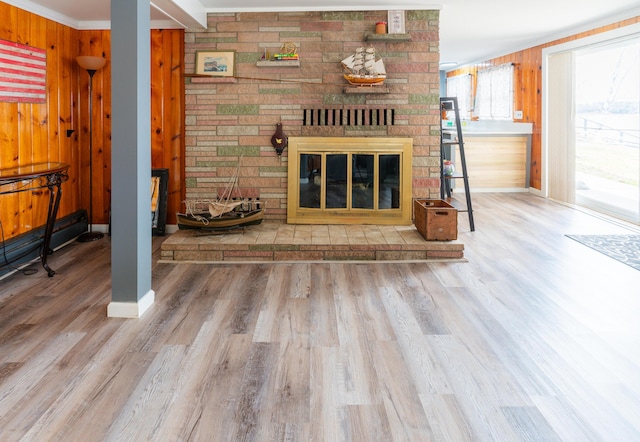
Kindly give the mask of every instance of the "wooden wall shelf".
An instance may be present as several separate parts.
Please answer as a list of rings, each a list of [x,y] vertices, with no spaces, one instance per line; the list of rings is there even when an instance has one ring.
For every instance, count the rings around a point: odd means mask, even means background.
[[[192,83],[237,83],[237,77],[219,77],[207,75],[197,74],[184,74],[184,78],[190,78]]]
[[[388,94],[391,92],[387,86],[347,86],[343,89],[345,94]]]
[[[397,34],[386,34],[366,33],[364,39],[366,41],[391,42],[405,42],[411,40],[411,36],[409,33]]]
[[[300,60],[261,60],[256,63],[256,66],[261,67],[300,67]]]

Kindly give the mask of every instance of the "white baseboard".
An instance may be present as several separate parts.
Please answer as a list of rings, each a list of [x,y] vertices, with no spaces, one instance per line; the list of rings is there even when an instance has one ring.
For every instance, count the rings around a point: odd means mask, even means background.
[[[136,302],[110,302],[107,309],[107,316],[117,318],[140,318],[150,307],[154,303],[155,295],[155,291],[151,290]]]
[[[531,187],[529,189],[529,193],[530,193],[537,196],[545,198],[545,196],[541,190]]]
[[[477,193],[520,193],[529,192],[529,188],[520,187],[514,188],[510,188],[503,187],[499,188],[470,188],[470,194]],[[454,193],[459,194],[464,194],[464,186],[460,187],[455,187],[453,190]]]
[[[167,224],[165,228],[166,233],[171,234],[172,234],[178,231],[178,225],[176,224]]]
[[[91,227],[93,232],[99,232],[104,234],[108,234],[109,232],[109,225],[107,224],[93,224]]]

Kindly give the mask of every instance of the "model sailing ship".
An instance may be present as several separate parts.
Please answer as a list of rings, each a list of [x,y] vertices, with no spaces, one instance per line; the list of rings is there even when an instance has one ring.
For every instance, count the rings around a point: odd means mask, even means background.
[[[350,84],[360,86],[375,86],[382,85],[386,77],[386,73],[383,60],[377,55],[374,47],[359,47],[354,54],[353,54],[341,61],[344,71],[344,77]]]
[[[264,211],[262,201],[257,199],[243,198],[238,187],[238,179],[239,165],[224,191],[214,200],[185,200],[185,213],[177,213],[178,229],[195,229],[209,231],[223,231],[237,229],[262,223]]]

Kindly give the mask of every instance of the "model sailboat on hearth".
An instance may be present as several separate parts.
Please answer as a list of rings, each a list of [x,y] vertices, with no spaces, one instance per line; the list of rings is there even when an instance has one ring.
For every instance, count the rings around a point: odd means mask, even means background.
[[[179,229],[195,229],[209,231],[225,231],[260,224],[263,219],[263,203],[259,199],[245,198],[241,195],[238,185],[239,165],[226,187],[215,200],[185,200],[185,213],[177,213],[177,220]]]
[[[355,53],[342,60],[342,64],[344,72],[344,77],[350,84],[358,86],[375,86],[382,85],[386,77],[386,72],[383,60],[378,56],[374,47],[371,46],[367,48],[361,47],[356,49]]]

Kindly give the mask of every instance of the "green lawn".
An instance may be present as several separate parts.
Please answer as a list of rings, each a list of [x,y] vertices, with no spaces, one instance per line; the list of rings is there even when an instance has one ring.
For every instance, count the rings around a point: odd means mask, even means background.
[[[606,143],[600,140],[576,140],[576,170],[592,175],[610,180],[635,186],[639,186],[640,166],[640,149],[621,145],[614,143]]]

